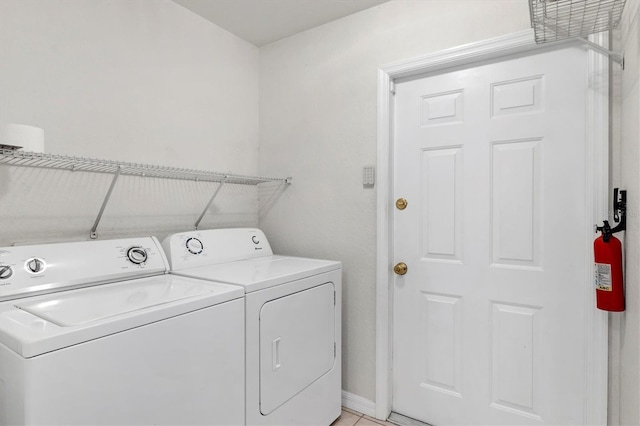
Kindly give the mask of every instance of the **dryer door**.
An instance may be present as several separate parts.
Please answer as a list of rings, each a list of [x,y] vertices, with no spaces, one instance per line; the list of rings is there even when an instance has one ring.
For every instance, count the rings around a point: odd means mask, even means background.
[[[260,312],[260,413],[267,415],[293,397],[320,377],[332,369],[335,361],[335,321],[334,286],[331,282],[270,301],[263,305]]]

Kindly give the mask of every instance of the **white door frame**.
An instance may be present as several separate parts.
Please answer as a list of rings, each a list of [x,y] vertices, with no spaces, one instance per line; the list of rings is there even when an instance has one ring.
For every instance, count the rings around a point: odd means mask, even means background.
[[[541,49],[551,49],[582,44],[578,39],[538,46],[534,41],[533,31],[524,31],[447,50],[383,66],[378,71],[377,161],[378,175],[377,201],[376,334],[376,418],[386,420],[392,408],[392,332],[393,280],[392,265],[394,260],[393,245],[393,128],[392,93],[395,79],[425,74],[432,75],[444,72],[454,67],[471,67],[480,62],[517,54],[525,54]],[[585,211],[590,212],[591,223],[595,224],[608,217],[608,62],[606,57],[596,51],[590,51],[588,69],[589,89],[586,108],[587,128],[586,202]],[[608,315],[595,308],[594,293],[592,286],[592,255],[589,249],[588,269],[584,271],[585,292],[578,296],[584,299],[587,364],[585,369],[587,406],[584,416],[588,424],[607,424],[608,349]],[[605,46],[606,35],[601,34],[591,37],[591,41]],[[593,238],[587,238],[584,243],[591,246]]]

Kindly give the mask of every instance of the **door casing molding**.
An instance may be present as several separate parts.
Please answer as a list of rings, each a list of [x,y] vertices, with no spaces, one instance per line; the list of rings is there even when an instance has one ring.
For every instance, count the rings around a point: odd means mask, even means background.
[[[578,39],[540,45],[535,43],[532,29],[434,53],[429,55],[389,64],[378,69],[377,154],[378,183],[377,187],[376,340],[376,417],[385,421],[392,409],[392,362],[393,278],[392,265],[394,260],[393,247],[393,119],[392,88],[395,80],[407,77],[437,75],[453,68],[472,67],[482,62],[515,55],[523,55],[544,49],[553,49],[582,44]],[[587,128],[586,203],[585,208],[594,224],[608,216],[608,128],[609,124],[608,103],[609,90],[607,58],[595,51],[588,51],[588,88],[586,111]],[[607,425],[608,347],[608,317],[606,313],[595,309],[594,292],[589,284],[592,279],[592,251],[588,250],[587,268],[584,272],[585,286],[584,297],[586,345],[584,349],[587,356],[585,379],[587,400],[584,417],[588,424]],[[606,46],[606,35],[600,34],[589,38],[594,42]],[[585,238],[585,244],[592,245],[592,238]]]

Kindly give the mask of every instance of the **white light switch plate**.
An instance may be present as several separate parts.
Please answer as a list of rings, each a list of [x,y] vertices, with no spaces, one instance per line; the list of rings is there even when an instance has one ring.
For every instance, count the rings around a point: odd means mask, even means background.
[[[363,186],[368,187],[372,187],[375,183],[375,166],[364,166],[363,169]]]

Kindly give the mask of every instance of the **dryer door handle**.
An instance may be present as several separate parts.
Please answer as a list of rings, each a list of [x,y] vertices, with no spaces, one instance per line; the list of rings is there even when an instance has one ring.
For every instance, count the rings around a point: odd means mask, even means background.
[[[272,369],[274,372],[278,370],[281,366],[280,359],[280,344],[281,338],[279,337],[272,341]]]

